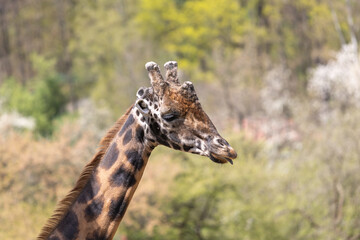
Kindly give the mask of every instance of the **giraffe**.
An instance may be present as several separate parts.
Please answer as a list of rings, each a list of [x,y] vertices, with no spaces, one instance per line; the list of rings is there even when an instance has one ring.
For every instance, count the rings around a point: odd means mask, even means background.
[[[107,133],[100,143],[100,148],[93,158],[85,167],[72,191],[59,203],[57,208],[42,230],[37,239],[63,240],[78,239],[112,239],[124,215],[142,176],[149,157],[153,149],[159,145],[164,145],[173,149],[206,156],[216,163],[232,163],[237,156],[235,151],[219,133],[201,106],[192,83],[188,81],[181,84],[178,78],[176,61],[170,61],[164,64],[166,71],[166,79],[162,77],[159,66],[153,62],[146,63],[145,67],[148,72],[151,83],[151,87],[146,88],[142,87],[137,92],[137,98],[135,102]]]

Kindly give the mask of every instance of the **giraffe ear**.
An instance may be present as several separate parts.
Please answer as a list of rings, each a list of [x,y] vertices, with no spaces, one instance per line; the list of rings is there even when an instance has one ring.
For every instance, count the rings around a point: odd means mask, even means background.
[[[149,109],[148,104],[145,100],[141,99],[138,99],[135,104],[135,107],[145,116],[149,115],[150,114],[150,110]]]

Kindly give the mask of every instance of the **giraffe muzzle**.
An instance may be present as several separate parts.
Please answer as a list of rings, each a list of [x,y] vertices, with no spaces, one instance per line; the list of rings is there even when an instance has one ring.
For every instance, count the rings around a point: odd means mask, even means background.
[[[221,163],[223,164],[228,162],[233,165],[233,160],[237,157],[237,153],[236,152],[228,143],[225,139],[221,138],[217,138],[216,140],[211,143],[209,149],[210,154],[209,158],[213,161],[217,163]]]

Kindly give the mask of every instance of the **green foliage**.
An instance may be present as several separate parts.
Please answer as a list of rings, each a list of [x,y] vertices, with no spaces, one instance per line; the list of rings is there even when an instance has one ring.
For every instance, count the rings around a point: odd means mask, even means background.
[[[34,55],[33,58],[33,62],[34,68],[37,72],[36,76],[33,80],[34,88],[32,89],[34,98],[33,103],[33,115],[36,120],[37,128],[38,132],[43,135],[50,134],[53,129],[53,120],[60,115],[64,107],[67,100],[62,88],[63,82],[63,78],[59,74],[55,72],[55,60],[47,60],[42,57]]]
[[[9,51],[19,64],[11,67],[9,76],[18,81],[26,82],[32,79],[31,53],[39,50],[26,46],[26,41],[31,46],[43,46],[42,55],[54,59],[56,63],[55,71],[66,79],[66,94],[70,96],[73,106],[78,99],[91,96],[96,102],[110,108],[116,117],[131,103],[134,96],[129,93],[136,91],[138,87],[147,83],[146,74],[141,71],[144,63],[150,60],[164,62],[170,59],[176,59],[186,76],[193,81],[206,81],[221,84],[225,76],[216,72],[220,68],[236,63],[231,77],[237,82],[243,81],[244,71],[248,70],[244,61],[256,61],[257,66],[246,78],[259,81],[263,74],[262,70],[285,64],[294,74],[294,85],[299,86],[300,95],[306,85],[306,76],[308,69],[317,63],[326,61],[339,46],[339,36],[334,27],[332,11],[338,14],[339,23],[345,39],[349,40],[349,30],[344,3],[334,3],[328,0],[314,1],[303,0],[299,1],[272,0],[268,1],[254,0],[245,1],[227,0],[171,1],[159,0],[150,1],[102,0],[89,3],[85,0],[56,2],[52,3],[41,0],[39,4],[42,10],[38,17],[37,5],[28,4],[13,16],[9,11],[7,30],[10,38],[20,23],[39,34],[40,40],[27,35],[21,31],[23,39],[9,44]],[[352,3],[355,9],[360,6],[356,3]],[[354,18],[355,24],[360,20]]]
[[[78,80],[76,85],[83,90],[82,93],[87,93],[92,92],[93,97],[98,101],[103,100],[105,96],[113,96],[116,88],[114,78],[115,78],[116,62],[123,51],[122,46],[122,21],[121,17],[118,13],[113,1],[92,2],[90,5],[88,1],[79,1],[76,7],[76,15],[73,20],[74,24],[73,28],[75,37],[69,42],[69,48],[73,56],[73,62],[74,74]]]
[[[16,82],[13,78],[8,78],[1,86],[0,91],[0,95],[2,96],[4,103],[4,108],[7,110],[16,110],[23,114],[28,116],[31,115],[32,111],[32,105],[33,97],[30,91],[29,91],[24,87],[20,84]]]
[[[192,76],[192,80],[201,80],[210,76],[199,73],[213,72],[214,68],[213,50],[223,48],[227,51],[232,52],[238,49],[243,50],[245,46],[255,41],[258,53],[276,62],[286,61],[288,66],[296,72],[300,77],[306,75],[306,69],[312,65],[316,59],[328,59],[329,50],[339,46],[339,39],[334,28],[326,28],[322,26],[333,26],[332,18],[329,4],[325,1],[316,2],[312,1],[283,1],[277,0],[267,1],[251,0],[253,1],[216,0],[186,1],[180,3],[173,1],[155,0],[157,1],[139,1],[139,10],[134,18],[137,26],[145,38],[152,42],[156,47],[165,48],[167,52],[178,59],[183,69]]]
[[[55,70],[55,60],[49,60],[37,55],[32,55],[32,61],[37,75],[25,86],[23,86],[12,79],[8,79],[0,88],[0,93],[5,99],[5,108],[8,110],[14,110],[26,116],[30,116],[34,118],[36,122],[36,131],[42,135],[47,135],[52,133],[53,129],[53,120],[60,115],[67,100],[62,88],[63,83],[63,79]]]
[[[172,1],[157,0],[155,1],[141,1],[140,6],[140,10],[136,16],[135,20],[140,31],[142,31],[145,37],[152,39],[155,45],[165,48],[171,56],[176,56],[180,63],[182,68],[190,73],[194,74],[198,71],[207,71],[211,69],[211,62],[209,58],[214,47],[218,47],[218,45],[227,46],[231,48],[235,47],[241,43],[242,36],[250,26],[246,19],[245,12],[236,1],[228,0],[217,1],[213,0],[209,1],[186,1],[179,5]],[[195,80],[201,79],[196,77]]]
[[[244,239],[288,239],[282,235],[281,228],[272,218],[276,201],[271,193],[272,187],[265,187],[272,181],[273,173],[266,170],[266,160],[258,157],[262,148],[242,138],[237,137],[232,140],[236,143],[243,142],[241,145],[236,144],[240,162],[235,162],[234,166],[229,165],[223,166],[218,166],[198,157],[190,156],[191,160],[185,163],[184,171],[175,179],[170,200],[165,202],[166,210],[165,222],[169,223],[170,229],[166,236],[170,233],[173,239],[236,239],[240,236]],[[256,196],[263,193],[261,200]]]

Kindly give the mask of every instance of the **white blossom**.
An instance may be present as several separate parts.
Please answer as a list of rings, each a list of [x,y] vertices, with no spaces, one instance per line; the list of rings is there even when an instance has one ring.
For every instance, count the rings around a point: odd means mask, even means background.
[[[308,89],[319,101],[326,102],[333,101],[339,103],[343,106],[348,106],[352,105],[360,108],[360,62],[356,44],[352,43],[343,46],[339,53],[337,53],[336,58],[327,64],[316,67],[312,72],[310,80],[309,79]]]

